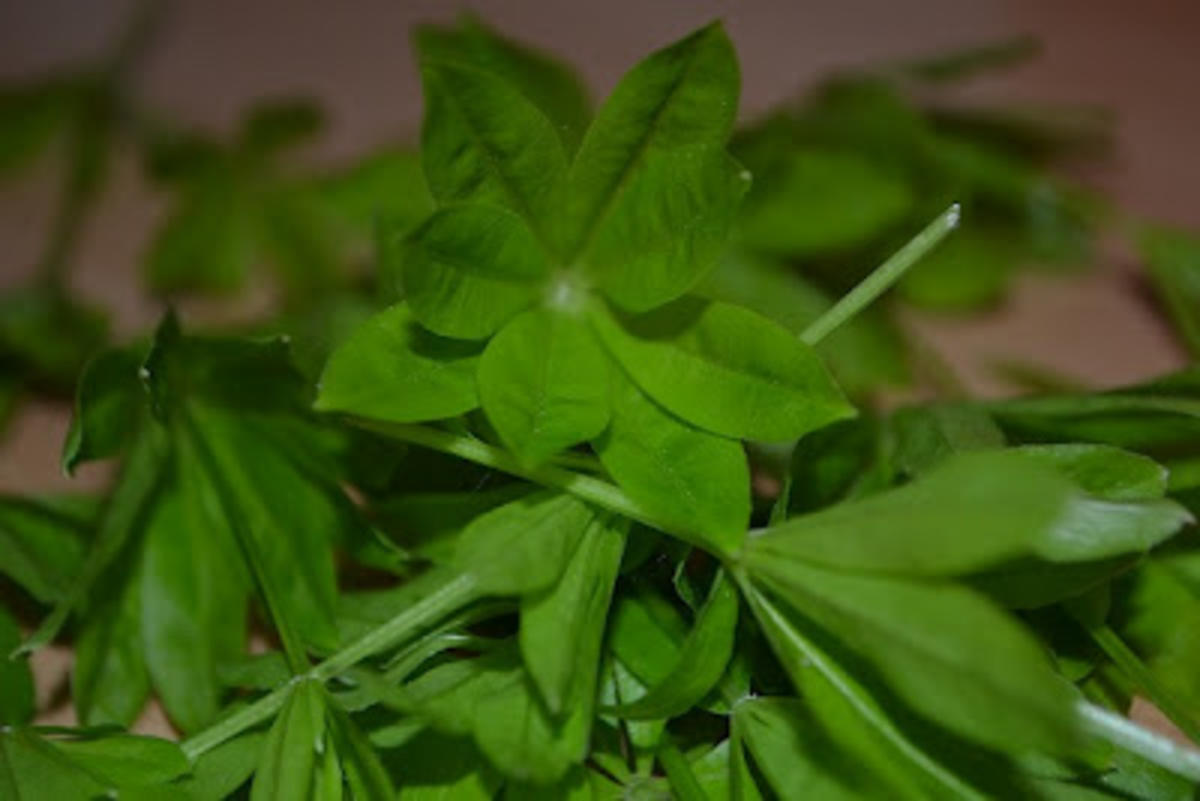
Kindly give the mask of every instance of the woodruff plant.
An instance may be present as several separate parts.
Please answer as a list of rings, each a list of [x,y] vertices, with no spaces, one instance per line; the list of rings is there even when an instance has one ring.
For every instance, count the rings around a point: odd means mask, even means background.
[[[921,405],[884,415],[853,407],[812,348],[876,297],[956,226],[954,206],[798,336],[748,309],[698,292],[721,257],[750,176],[726,151],[740,84],[734,51],[720,25],[706,27],[636,65],[593,117],[571,72],[472,23],[418,35],[426,108],[420,155],[437,210],[402,238],[402,300],[369,319],[330,355],[315,393],[291,362],[286,341],[188,336],[170,314],[149,343],[105,352],[84,372],[63,465],[124,454],[116,485],[104,503],[27,500],[0,505],[0,522],[12,552],[3,569],[51,614],[25,641],[8,616],[0,616],[0,642],[17,654],[0,668],[0,798],[390,799],[663,798],[1193,798],[1200,771],[1197,752],[1125,719],[1131,696],[1145,696],[1195,741],[1198,655],[1177,628],[1200,619],[1200,565],[1189,541],[1200,451],[1200,375],[1191,370],[1120,392]],[[74,697],[82,728],[32,726],[32,685],[24,657],[75,621]],[[747,443],[796,443],[779,493],[753,493]],[[153,692],[183,737],[179,743],[122,733]],[[260,611],[273,634],[265,653],[247,654],[248,609]],[[388,577],[382,590],[338,589],[338,562],[350,574]]]

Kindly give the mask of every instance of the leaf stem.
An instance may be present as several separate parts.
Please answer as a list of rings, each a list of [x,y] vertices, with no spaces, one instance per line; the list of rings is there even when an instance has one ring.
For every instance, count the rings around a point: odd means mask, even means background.
[[[338,675],[373,654],[393,646],[418,629],[474,601],[477,597],[474,578],[466,574],[460,574],[443,585],[439,590],[400,612],[394,617],[291,681],[181,743],[184,754],[192,763],[205,753],[244,731],[268,719],[281,708],[296,682],[307,680],[325,681]]]
[[[351,417],[349,421],[360,428],[452,455],[550,487],[564,490],[598,506],[655,528],[694,544],[703,544],[703,539],[657,518],[612,483],[589,475],[583,475],[553,464],[530,467],[524,466],[512,453],[472,437],[417,424],[390,423]]]
[[[1192,741],[1200,744],[1200,726],[1186,710],[1180,699],[1153,674],[1135,652],[1107,624],[1094,626],[1084,626],[1091,638],[1129,679]]]
[[[961,213],[960,204],[954,203],[904,246],[889,258],[802,332],[800,338],[806,344],[814,346],[835,330],[860,312],[889,288],[914,265],[938,244],[959,224]]]
[[[1086,701],[1080,701],[1077,707],[1079,717],[1085,729],[1093,735],[1141,757],[1171,772],[1195,782],[1200,782],[1200,752],[1178,744],[1139,725],[1120,715]]]

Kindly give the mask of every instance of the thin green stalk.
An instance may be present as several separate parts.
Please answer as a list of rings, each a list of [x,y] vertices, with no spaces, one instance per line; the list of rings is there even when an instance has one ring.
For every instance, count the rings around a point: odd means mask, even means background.
[[[662,521],[626,495],[622,490],[610,482],[588,475],[583,475],[553,464],[531,467],[524,466],[512,453],[472,437],[417,424],[388,423],[360,418],[349,418],[350,422],[359,427],[389,437],[449,454],[547,486],[567,491],[588,502],[663,531],[690,542],[699,542],[701,538]]]
[[[1077,707],[1079,718],[1087,732],[1147,760],[1171,772],[1195,782],[1200,782],[1200,751],[1180,745],[1135,723],[1120,715],[1085,701],[1080,701]]]
[[[800,339],[810,346],[814,346],[835,330],[855,316],[887,290],[914,265],[946,237],[959,223],[961,212],[959,204],[955,203],[845,295],[831,308],[802,332]]]
[[[1132,649],[1107,625],[1090,626],[1084,625],[1085,629],[1093,640],[1139,690],[1183,732],[1193,742],[1200,743],[1200,727],[1179,698],[1168,688],[1164,686]]]
[[[414,632],[475,600],[477,596],[473,577],[463,574],[448,582],[436,592],[400,612],[391,619],[288,683],[181,743],[181,747],[186,757],[193,762],[205,753],[246,730],[267,720],[282,707],[295,684],[307,680],[326,681],[344,672],[365,658],[395,645]]]

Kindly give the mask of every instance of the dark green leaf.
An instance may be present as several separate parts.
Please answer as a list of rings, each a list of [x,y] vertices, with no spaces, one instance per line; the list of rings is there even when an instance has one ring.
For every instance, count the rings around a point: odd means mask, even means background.
[[[797,699],[764,697],[744,700],[735,706],[734,713],[741,740],[753,756],[756,764],[781,801],[812,798],[831,799],[856,799],[866,797],[871,788],[870,778],[862,774],[833,743],[825,740],[819,727],[814,727],[807,718],[805,706]]]
[[[259,760],[259,756],[267,735],[264,730],[248,732],[226,741],[201,756],[193,765],[190,775],[177,782],[175,786],[189,798],[193,798],[197,801],[218,801],[229,797],[249,780]]]
[[[530,465],[542,462],[561,450],[598,436],[608,424],[610,387],[608,359],[584,320],[573,314],[550,308],[538,308],[524,313],[511,321],[489,344],[480,359],[478,380],[480,399],[489,420],[508,448]]]
[[[716,260],[749,177],[721,150],[736,115],[739,77],[735,53],[721,26],[713,24],[650,56],[628,73],[598,113],[581,146],[570,174],[571,191],[564,232],[567,252],[581,258],[603,288],[622,306],[637,311],[650,309],[684,292]]]
[[[329,746],[326,740],[324,690],[318,682],[304,681],[294,686],[285,704],[272,726],[263,745],[253,782],[251,796],[252,801],[307,801],[311,796],[321,755]]]
[[[0,175],[13,171],[33,160],[68,123],[72,105],[78,95],[78,86],[72,81],[56,80],[31,86],[3,87],[0,91]]]
[[[1011,241],[1000,233],[980,231],[966,225],[926,257],[902,279],[898,290],[905,299],[920,306],[936,310],[960,310],[977,308],[998,300],[1006,289],[1017,258]]]
[[[404,260],[404,286],[409,306],[420,323],[436,334],[464,339],[478,339],[490,336],[510,318],[539,299],[549,268],[537,242],[520,218],[502,208],[484,205],[462,205],[439,210],[409,237],[409,248]]]
[[[71,504],[57,503],[53,500],[6,498],[0,496],[0,550],[5,556],[0,569],[37,600],[48,604],[68,596],[72,584],[80,572],[84,557],[85,539],[94,525],[95,510],[89,502],[84,508],[72,508]]]
[[[893,414],[888,421],[888,427],[894,440],[892,460],[900,473],[914,476],[933,467],[955,453],[1003,448],[1005,443],[1002,432],[986,413],[973,407],[957,405],[927,405],[903,409]]]
[[[396,793],[391,780],[381,761],[380,757],[361,730],[344,712],[331,705],[328,710],[328,724],[333,747],[337,750],[350,794],[354,801],[394,801]]]
[[[109,797],[117,791],[110,783],[92,774],[75,764],[51,744],[25,728],[9,729],[0,730],[0,798],[16,801],[45,798],[60,799],[64,801],[87,801],[99,797]]]
[[[425,114],[421,138],[423,164],[432,194],[442,204],[465,201],[503,204],[525,219],[534,231],[542,232],[548,216],[558,198],[567,165],[562,143],[551,121],[515,87],[496,74],[437,60],[433,54],[422,56],[422,74],[425,97]]]
[[[596,519],[596,511],[572,495],[548,490],[529,495],[484,514],[465,528],[459,538],[455,562],[463,571],[473,575],[480,590],[485,593],[503,595],[523,595],[542,591],[554,585],[565,570],[581,539]]]
[[[647,394],[678,416],[709,431],[730,437],[774,441],[790,440],[854,413],[816,355],[793,335],[760,316],[734,305],[686,298],[643,316],[621,318],[599,308],[591,316],[604,342],[621,365]]]
[[[590,104],[582,81],[569,66],[548,55],[505,38],[473,16],[466,16],[454,27],[422,27],[417,30],[418,47],[426,61],[464,64],[501,77],[524,94],[554,125],[569,153],[575,150],[590,118]]]
[[[456,416],[478,406],[474,377],[480,345],[445,339],[427,332],[417,324],[406,304],[398,304],[368,320],[332,354],[320,380],[316,409],[334,411],[394,422],[415,422]]]
[[[61,290],[34,286],[13,288],[0,295],[0,360],[6,363],[6,371],[14,368],[43,387],[59,392],[68,391],[86,362],[106,341],[109,329],[107,317],[102,311],[67,296]]]
[[[323,203],[334,217],[342,221],[361,236],[369,237],[375,225],[382,219],[401,231],[407,231],[428,216],[435,208],[422,171],[419,154],[413,148],[393,147],[373,154],[321,179],[319,190]]]
[[[614,390],[612,417],[609,427],[593,444],[605,468],[627,494],[681,531],[691,534],[697,543],[726,552],[740,545],[749,521],[750,507],[749,470],[741,444],[700,430],[667,413],[629,380],[619,380]]]
[[[794,563],[782,569],[756,564],[753,575],[875,667],[890,687],[913,708],[964,737],[996,749],[1021,751],[1037,746],[1059,752],[1076,741],[1075,718],[1067,687],[1053,672],[1044,651],[1031,634],[980,595],[953,585],[910,581],[821,570]]]
[[[20,644],[21,634],[16,624],[0,606],[0,726],[20,726],[26,724],[32,719],[35,709],[35,702],[33,678],[28,662],[24,657],[14,659],[10,657]]]
[[[609,712],[618,717],[635,720],[669,718],[683,714],[701,701],[721,678],[732,655],[738,608],[738,596],[734,585],[721,573],[715,579],[708,598],[697,614],[693,628],[678,651],[677,661],[670,673],[641,697],[627,701]]]
[[[80,463],[113,456],[131,437],[146,402],[145,388],[137,375],[145,355],[139,349],[124,348],[104,351],[88,363],[79,379],[71,426],[64,444],[61,462],[64,471],[70,474]]]
[[[1167,310],[1179,336],[1194,358],[1200,358],[1200,238],[1187,232],[1164,229],[1151,229],[1142,235],[1141,248],[1149,267],[1149,272],[1160,300]]]
[[[611,516],[597,516],[592,519],[557,583],[546,592],[521,598],[519,643],[525,667],[552,716],[560,717],[575,704],[589,705],[594,692],[598,645],[605,629],[609,605],[624,549],[627,523]]]
[[[285,99],[263,102],[251,107],[245,115],[241,132],[242,146],[248,151],[271,155],[312,138],[324,125],[323,111],[315,102],[303,99]]]

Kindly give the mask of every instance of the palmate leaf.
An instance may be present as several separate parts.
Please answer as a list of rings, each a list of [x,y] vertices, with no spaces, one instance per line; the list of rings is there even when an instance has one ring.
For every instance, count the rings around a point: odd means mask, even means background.
[[[306,646],[331,650],[337,643],[332,545],[363,525],[336,484],[333,445],[303,413],[307,393],[279,341],[204,340],[184,337],[170,317],[161,327],[145,362],[116,353],[98,360],[84,377],[74,428],[64,451],[64,464],[110,455],[124,444],[128,451],[116,488],[101,516],[90,553],[75,584],[26,648],[48,641],[69,613],[82,615],[76,698],[83,720],[129,723],[152,682],[175,724],[192,731],[215,717],[221,700],[215,665],[244,649],[247,594],[257,585],[296,662]]]

